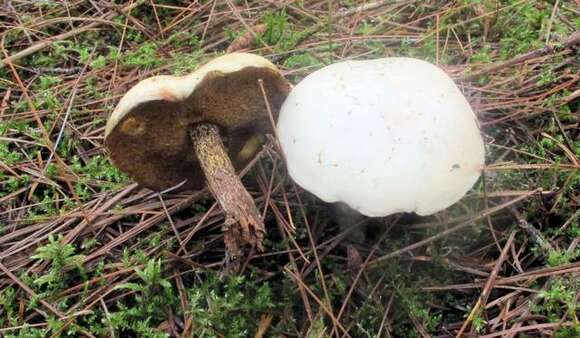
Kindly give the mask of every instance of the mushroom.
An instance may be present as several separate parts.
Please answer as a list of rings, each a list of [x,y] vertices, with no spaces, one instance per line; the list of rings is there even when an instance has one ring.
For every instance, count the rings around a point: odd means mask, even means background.
[[[484,166],[484,146],[476,118],[469,104],[458,88],[445,72],[432,64],[417,59],[396,57],[364,61],[347,61],[325,67],[309,75],[293,89],[282,106],[277,126],[277,132],[290,175],[300,186],[327,202],[341,202],[367,216],[378,217],[400,212],[414,212],[420,215],[428,215],[446,208],[458,201],[476,182]]]
[[[180,189],[201,189],[206,182],[227,217],[223,227],[226,246],[230,255],[234,257],[241,253],[241,248],[247,244],[262,250],[261,242],[265,232],[264,224],[253,200],[238,178],[236,170],[244,167],[258,151],[265,138],[264,133],[273,131],[264,96],[258,82],[261,78],[272,113],[276,115],[290,88],[288,83],[275,66],[263,57],[245,53],[233,53],[216,58],[192,73],[183,77],[165,76],[156,76],[141,81],[127,92],[120,101],[107,122],[105,133],[105,143],[114,164],[140,184],[155,191],[159,191],[180,185]]]

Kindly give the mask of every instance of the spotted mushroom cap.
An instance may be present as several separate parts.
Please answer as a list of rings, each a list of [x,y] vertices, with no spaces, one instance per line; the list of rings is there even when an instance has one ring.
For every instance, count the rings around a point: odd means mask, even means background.
[[[286,158],[289,174],[301,186],[326,202],[343,202],[366,216],[384,216],[399,212],[415,212],[421,215],[428,215],[448,207],[459,200],[476,182],[484,166],[484,146],[476,117],[465,97],[447,74],[432,64],[412,58],[385,58],[375,60],[342,62],[325,67],[309,75],[294,88],[282,106],[277,127],[281,146]]]
[[[258,79],[262,79],[267,98],[275,118],[290,88],[277,67],[263,57],[246,53],[233,53],[216,58],[189,75],[179,77],[163,75],[142,80],[124,95],[109,118],[105,131],[105,144],[115,165],[142,185],[154,190],[163,190],[185,182],[181,188],[201,188],[204,183],[204,177],[193,150],[189,134],[195,124],[212,123],[218,125],[226,149],[235,167],[240,168],[249,162],[264,140],[264,134],[272,131],[271,123]]]

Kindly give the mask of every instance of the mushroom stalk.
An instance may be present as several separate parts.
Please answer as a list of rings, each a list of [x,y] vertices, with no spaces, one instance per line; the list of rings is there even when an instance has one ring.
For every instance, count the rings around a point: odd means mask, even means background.
[[[234,258],[241,254],[241,247],[246,244],[263,251],[262,242],[265,232],[265,227],[253,199],[242,184],[222,143],[218,127],[214,124],[204,123],[194,127],[190,134],[195,153],[200,163],[210,190],[225,213],[226,218],[223,227],[225,244],[228,251]]]

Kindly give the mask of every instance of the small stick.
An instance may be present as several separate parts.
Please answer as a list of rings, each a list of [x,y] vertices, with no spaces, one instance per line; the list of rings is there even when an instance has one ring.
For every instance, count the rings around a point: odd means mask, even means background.
[[[511,233],[506,243],[503,248],[501,253],[488,279],[478,300],[472,309],[468,317],[464,322],[462,326],[456,336],[455,338],[462,337],[464,332],[475,317],[480,309],[485,307],[488,298],[492,290],[496,279],[500,269],[503,265],[509,249],[515,238],[516,232],[514,229]]]
[[[404,248],[399,249],[374,260],[369,263],[369,268],[377,268],[383,262],[391,258],[413,250],[426,245],[440,238],[442,238],[473,224],[474,222],[482,219],[492,214],[508,207],[533,195],[542,190],[539,188],[529,192],[529,193],[516,198],[497,206],[484,210],[471,219],[468,220],[455,226],[423,240],[419,241]]]
[[[38,298],[37,294],[27,285],[23,282],[7,268],[0,262],[0,269],[22,289],[33,298]],[[66,317],[63,313],[49,303],[44,300],[40,299],[39,298],[39,302],[52,312],[62,319]]]
[[[460,76],[455,79],[460,80],[466,80],[485,74],[494,72],[526,61],[552,53],[564,50],[580,44],[580,32],[575,32],[564,42],[562,46],[553,47],[551,46],[547,46],[543,48],[531,51],[517,56],[504,62],[498,62],[490,64],[490,65],[470,74]]]
[[[64,33],[56,35],[35,44],[7,57],[0,61],[0,69],[4,67],[6,64],[11,63],[42,50],[53,45],[54,42],[61,41],[97,27],[102,24],[102,21],[97,21]],[[125,13],[138,6],[141,2],[136,2],[121,9],[120,12]],[[108,20],[113,19],[118,13],[109,13],[101,19]]]

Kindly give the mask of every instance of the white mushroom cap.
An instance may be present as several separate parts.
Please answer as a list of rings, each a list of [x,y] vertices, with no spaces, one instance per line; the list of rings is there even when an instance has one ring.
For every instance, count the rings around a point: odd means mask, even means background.
[[[458,201],[476,182],[484,166],[484,147],[476,117],[464,96],[445,72],[430,63],[410,58],[386,58],[368,61],[348,61],[327,66],[309,75],[293,89],[282,106],[278,122],[278,133],[291,177],[302,187],[327,202],[343,202],[364,215],[376,217],[401,212],[414,212],[420,215],[428,215],[446,208]]]

